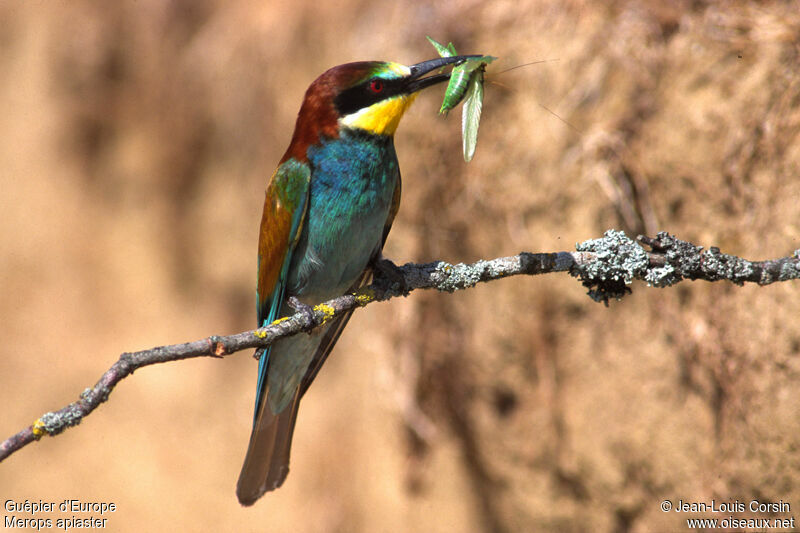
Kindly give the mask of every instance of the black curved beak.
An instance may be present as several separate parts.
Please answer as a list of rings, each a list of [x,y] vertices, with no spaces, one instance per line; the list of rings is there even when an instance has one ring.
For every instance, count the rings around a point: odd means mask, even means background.
[[[432,71],[451,64],[457,64],[471,58],[483,57],[479,55],[460,55],[462,56],[442,57],[426,61],[410,66],[411,73],[408,79],[407,92],[412,93],[433,85],[449,80],[451,73],[439,73],[425,78],[421,77]]]

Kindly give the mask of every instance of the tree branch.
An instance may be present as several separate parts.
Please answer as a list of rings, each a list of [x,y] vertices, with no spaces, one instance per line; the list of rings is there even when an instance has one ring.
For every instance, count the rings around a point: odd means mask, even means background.
[[[228,336],[213,336],[197,341],[122,354],[93,387],[85,389],[78,400],[57,411],[45,413],[31,425],[0,444],[0,461],[44,435],[56,435],[77,424],[106,400],[117,383],[137,369],[153,364],[202,356],[221,357],[249,348],[268,346],[282,338],[309,331],[354,308],[408,294],[415,289],[432,289],[449,292],[472,287],[479,283],[522,274],[530,275],[567,271],[582,282],[591,298],[607,305],[610,298],[619,299],[631,291],[629,286],[635,278],[657,287],[668,287],[686,279],[711,281],[728,280],[740,285],[749,281],[763,286],[774,282],[800,279],[800,249],[791,256],[767,261],[750,261],[720,252],[715,246],[703,251],[702,247],[680,240],[662,231],[654,238],[638,236],[639,244],[620,232],[609,229],[602,238],[578,243],[576,252],[534,253],[524,252],[514,256],[454,265],[440,261],[423,264],[407,264],[396,269],[395,275],[389,276],[377,269],[374,282],[353,294],[345,295],[315,306],[312,313],[300,313],[276,321],[269,326]],[[645,250],[639,243],[649,246],[650,251]]]

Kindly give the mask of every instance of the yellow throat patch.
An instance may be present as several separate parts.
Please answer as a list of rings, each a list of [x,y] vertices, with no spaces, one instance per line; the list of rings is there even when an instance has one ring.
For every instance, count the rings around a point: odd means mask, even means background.
[[[393,135],[396,130],[403,115],[413,102],[418,93],[414,93],[410,95],[401,95],[378,102],[368,107],[341,118],[340,123],[351,128],[359,128],[378,135]]]

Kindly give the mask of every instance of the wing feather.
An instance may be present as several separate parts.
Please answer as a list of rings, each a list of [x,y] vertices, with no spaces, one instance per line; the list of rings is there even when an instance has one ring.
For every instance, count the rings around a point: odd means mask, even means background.
[[[267,325],[276,320],[285,295],[289,266],[292,259],[292,255],[300,236],[306,216],[311,171],[308,164],[289,159],[277,168],[267,187],[259,239],[257,304],[258,327]],[[256,396],[256,414],[261,401],[266,381],[270,348],[257,351],[259,358],[259,375]]]

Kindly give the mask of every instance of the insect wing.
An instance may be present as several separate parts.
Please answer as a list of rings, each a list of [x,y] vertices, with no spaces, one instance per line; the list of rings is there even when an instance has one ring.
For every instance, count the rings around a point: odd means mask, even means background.
[[[477,143],[478,129],[482,110],[483,90],[483,67],[472,72],[469,82],[465,101],[462,110],[462,127],[463,149],[464,158],[466,162],[470,162],[474,155]]]

